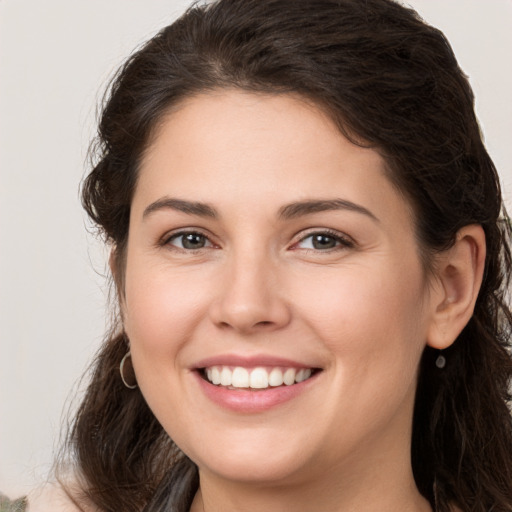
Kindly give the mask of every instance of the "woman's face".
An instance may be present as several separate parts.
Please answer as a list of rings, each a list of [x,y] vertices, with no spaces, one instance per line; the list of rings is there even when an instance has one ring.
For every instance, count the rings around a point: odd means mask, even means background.
[[[132,206],[127,252],[123,314],[140,390],[165,430],[204,473],[233,480],[292,482],[347,470],[352,476],[388,461],[408,461],[417,370],[431,320],[432,302],[420,260],[409,206],[385,175],[383,158],[374,150],[358,147],[343,137],[325,114],[298,98],[226,91],[191,97],[163,120],[144,158]]]

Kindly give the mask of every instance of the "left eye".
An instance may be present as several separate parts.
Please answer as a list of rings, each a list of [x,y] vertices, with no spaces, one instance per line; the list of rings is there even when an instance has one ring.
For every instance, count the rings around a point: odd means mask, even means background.
[[[195,232],[188,232],[186,233],[179,233],[174,235],[169,239],[167,243],[182,249],[192,250],[212,246],[212,244],[205,235]]]
[[[344,247],[348,247],[351,245],[350,242],[339,236],[327,233],[318,232],[320,233],[313,233],[303,238],[296,246],[303,249],[326,250],[333,249],[340,246]]]

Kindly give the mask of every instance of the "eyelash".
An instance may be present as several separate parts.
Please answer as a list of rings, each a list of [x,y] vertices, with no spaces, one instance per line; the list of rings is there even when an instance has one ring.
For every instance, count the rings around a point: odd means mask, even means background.
[[[352,248],[356,245],[350,238],[336,231],[328,229],[318,229],[309,232],[304,236],[297,242],[292,245],[295,246],[308,239],[315,236],[322,236],[333,239],[338,245],[335,247],[322,250],[321,249],[309,248],[304,249],[304,250],[316,252],[329,252],[346,249]]]
[[[196,230],[185,230],[174,233],[165,236],[160,243],[161,246],[170,246],[174,249],[189,252],[195,253],[207,247],[203,247],[196,249],[187,249],[183,247],[178,247],[171,244],[172,241],[177,239],[182,238],[188,235],[195,235],[201,237],[207,241],[211,246],[215,246],[208,236]]]
[[[206,248],[215,247],[215,245],[207,235],[197,230],[184,230],[165,236],[159,243],[160,246],[170,246],[174,250],[182,251],[190,253],[196,253]],[[322,253],[328,253],[355,247],[354,241],[345,235],[333,230],[327,229],[317,229],[309,232],[292,245],[292,250],[302,250],[296,247],[311,237],[317,236],[321,236],[332,239],[338,244],[334,247],[325,249],[305,248],[301,249],[309,252]],[[209,245],[195,249],[188,249],[184,247],[177,247],[170,242],[188,235],[195,235],[203,238]]]

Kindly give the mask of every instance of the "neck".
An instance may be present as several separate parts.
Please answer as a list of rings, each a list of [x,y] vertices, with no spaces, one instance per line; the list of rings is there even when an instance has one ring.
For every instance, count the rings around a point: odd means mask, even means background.
[[[303,481],[290,479],[285,482],[249,482],[226,480],[207,471],[200,471],[200,486],[191,508],[191,512],[222,512],[226,510],[249,512],[287,512],[291,510],[298,512],[359,512],[363,510],[367,512],[431,512],[431,506],[419,493],[415,484],[410,464],[387,464],[385,454],[382,454],[363,470],[361,462],[345,464],[346,469],[330,467],[328,471],[314,468],[315,477]]]

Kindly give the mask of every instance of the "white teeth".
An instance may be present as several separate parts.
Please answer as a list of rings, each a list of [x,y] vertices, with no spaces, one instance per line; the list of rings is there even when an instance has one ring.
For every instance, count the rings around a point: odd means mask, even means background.
[[[285,385],[291,385],[295,383],[296,370],[292,368],[288,368],[284,373],[283,377],[283,381]]]
[[[268,388],[269,384],[268,379],[268,372],[263,368],[256,368],[251,371],[250,376],[250,387],[256,389],[261,389]]]
[[[232,371],[227,367],[223,367],[220,374],[220,384],[224,386],[231,386],[232,384]]]
[[[297,373],[295,379],[296,382],[298,383],[303,381],[307,379],[311,376],[311,369],[300,369]]]
[[[273,368],[269,375],[268,379],[269,385],[274,387],[281,386],[283,383],[283,375],[282,371],[278,368]]]
[[[296,382],[298,383],[303,381],[304,380],[303,375],[304,377],[304,369],[301,369],[296,372],[295,381]]]
[[[209,379],[213,384],[218,385],[221,383],[220,370],[218,367],[214,367],[212,368],[211,369],[211,379]]]
[[[236,367],[232,373],[232,379],[231,383],[233,387],[240,388],[248,388],[250,384],[249,374],[248,370],[242,367]]]
[[[214,366],[205,369],[205,375],[208,381],[215,385],[220,385],[228,387],[237,388],[266,389],[270,387],[276,387],[284,385],[288,386],[305,381],[312,376],[312,368],[306,368],[297,369],[293,368],[282,368],[276,367],[269,369],[263,367],[259,367],[249,370],[243,367]]]

